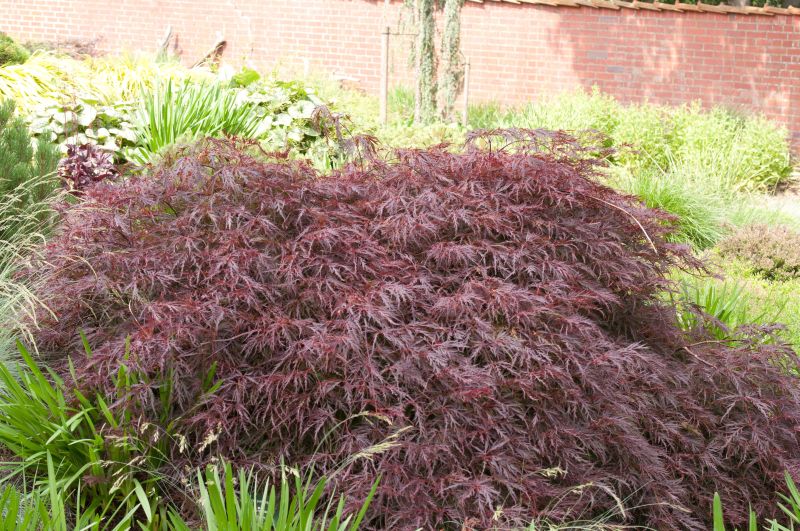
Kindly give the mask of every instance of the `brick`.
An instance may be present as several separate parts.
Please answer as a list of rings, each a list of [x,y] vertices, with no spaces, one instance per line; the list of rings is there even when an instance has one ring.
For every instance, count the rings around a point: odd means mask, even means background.
[[[800,146],[800,107],[797,103],[800,83],[800,16],[760,17],[709,13],[594,9],[468,2],[463,11],[463,52],[472,62],[470,95],[473,101],[493,99],[508,104],[522,103],[552,92],[596,85],[624,101],[648,101],[672,104],[699,98],[705,105],[740,104],[787,125]],[[402,2],[366,0],[172,0],[126,0],[110,4],[107,0],[84,0],[79,3],[66,0],[0,0],[0,29],[26,40],[100,39],[100,46],[109,51],[140,49],[153,51],[168,25],[172,26],[184,62],[192,63],[208,50],[220,31],[229,43],[225,55],[232,64],[247,61],[266,69],[297,70],[307,58],[315,70],[351,74],[368,92],[377,93],[381,27],[388,23],[395,31],[407,33],[413,30],[399,24]],[[413,78],[408,66],[409,36],[392,36],[390,55],[391,85],[410,84]]]

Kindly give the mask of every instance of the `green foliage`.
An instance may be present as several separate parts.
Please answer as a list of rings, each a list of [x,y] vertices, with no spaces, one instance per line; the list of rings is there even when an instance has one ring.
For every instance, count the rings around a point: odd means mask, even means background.
[[[14,102],[10,101],[0,102],[0,237],[7,242],[17,232],[28,232],[38,227],[50,211],[46,201],[53,193],[57,186],[57,180],[53,175],[58,159],[58,154],[53,145],[41,139],[34,145],[29,132],[23,121],[14,115]]]
[[[465,130],[457,124],[432,123],[411,128],[390,124],[376,129],[376,136],[382,144],[401,148],[427,146],[442,144],[450,144],[459,145],[463,143]]]
[[[743,116],[721,108],[704,111],[697,104],[678,108],[670,113],[673,131],[672,148],[679,162],[683,165],[691,168],[697,180],[702,180],[724,192],[771,191],[788,179],[792,169],[788,144],[788,134],[786,130],[763,118]]]
[[[784,226],[752,225],[741,229],[722,241],[718,247],[719,255],[724,259],[731,259],[738,260],[747,264],[750,273],[770,280],[781,281],[796,279],[800,279],[800,233]]]
[[[637,171],[621,169],[612,181],[617,188],[636,196],[648,207],[662,210],[676,217],[675,230],[668,238],[673,242],[690,244],[696,249],[705,249],[715,244],[724,234],[723,224],[724,220],[722,207],[719,200],[714,194],[706,192],[701,188],[657,169],[641,169]]]
[[[14,103],[10,101],[0,102],[0,360],[14,353],[14,337],[19,334],[28,336],[27,326],[20,326],[24,316],[31,316],[40,305],[27,282],[21,279],[18,274],[21,261],[39,246],[54,219],[53,203],[59,195],[55,192],[59,182],[54,173],[58,159],[58,152],[54,146],[42,140],[32,145],[31,137],[24,123],[14,115]]]
[[[35,112],[41,105],[64,104],[83,97],[93,100],[100,105],[114,105],[133,102],[139,98],[143,86],[149,90],[156,83],[169,79],[177,82],[190,80],[199,83],[212,81],[215,77],[210,70],[197,67],[188,69],[176,61],[159,59],[149,55],[123,55],[88,58],[81,60],[45,52],[35,52],[25,64],[0,67],[0,97],[14,98],[23,112]]]
[[[718,250],[714,250],[710,257],[711,263],[716,266],[720,266],[721,270],[728,282],[741,284],[746,287],[743,296],[750,315],[765,314],[772,317],[786,327],[785,330],[779,331],[778,335],[800,353],[800,306],[797,302],[800,291],[800,279],[777,281],[768,280],[760,276],[754,276],[750,265],[745,262],[730,258],[721,259],[718,255]],[[780,314],[776,315],[776,309],[781,309]],[[708,282],[720,282],[711,278]]]
[[[493,102],[482,103],[470,105],[468,109],[468,124],[470,129],[491,129],[495,128],[504,121],[504,112],[500,104]]]
[[[118,162],[122,162],[122,150],[136,146],[137,138],[131,122],[135,105],[124,103],[105,105],[89,96],[66,103],[51,103],[38,106],[32,114],[28,115],[29,127],[36,137],[57,143],[64,154],[67,144],[90,144],[97,145],[113,154]]]
[[[308,148],[321,134],[312,124],[312,116],[316,108],[324,103],[310,88],[296,81],[275,81],[267,82],[250,82],[240,95],[247,103],[255,105],[255,113],[259,120],[259,138],[270,150],[292,148],[303,154]]]
[[[179,142],[188,141],[203,137],[229,135],[255,139],[261,134],[261,118],[256,112],[256,105],[241,98],[237,90],[224,87],[220,83],[196,84],[187,82],[176,84],[169,80],[165,83],[156,83],[153,89],[144,91],[141,105],[134,118],[134,129],[138,138],[138,147],[125,153],[127,159],[142,164],[150,162],[154,155]]]
[[[751,510],[749,514],[747,531],[793,531],[800,523],[800,493],[791,475],[786,471],[784,475],[788,493],[778,493],[777,506],[785,517],[781,523],[776,519],[769,519],[761,525],[758,524],[758,516]],[[722,501],[718,493],[714,493],[712,505],[712,531],[739,531],[738,528],[726,527]]]
[[[169,146],[209,136],[235,136],[261,140],[267,150],[293,149],[304,154],[320,134],[312,124],[312,115],[322,100],[310,89],[297,82],[289,82],[252,80],[243,88],[236,88],[217,83],[203,83],[185,82],[179,85],[169,81],[163,84],[156,83],[153,89],[144,91],[141,105],[133,119],[134,133],[138,140],[138,148],[123,150],[124,157],[141,164],[151,161],[154,155],[161,153]]]
[[[60,83],[62,72],[48,56],[40,55],[35,55],[25,64],[0,67],[0,100],[5,99],[14,100],[22,112],[28,111],[35,106],[43,104],[54,99],[52,93]]]
[[[99,518],[131,523],[134,519],[151,524],[161,500],[158,469],[167,464],[167,447],[173,440],[156,426],[137,423],[132,407],[114,414],[108,406],[111,402],[100,396],[88,397],[75,390],[72,394],[65,391],[64,382],[52,371],[46,376],[27,350],[19,343],[18,349],[24,363],[14,373],[4,364],[0,364],[0,386],[4,391],[0,396],[0,442],[15,459],[4,466],[9,471],[3,481],[23,481],[31,489],[54,496],[56,492],[63,492],[78,504],[71,510],[96,514]],[[127,371],[123,365],[114,377],[117,394],[112,400],[125,400],[133,385],[148,385],[147,381]]]
[[[543,99],[518,110],[511,110],[502,121],[506,125],[575,131],[594,130],[605,134],[619,151],[614,162],[636,169],[659,169],[672,173],[678,171],[683,179],[703,183],[707,188],[716,187],[723,193],[771,190],[788,179],[791,171],[788,131],[761,117],[740,115],[721,108],[705,110],[696,104],[677,107],[667,107],[648,104],[624,105],[595,89],[590,92],[579,91]]]
[[[704,277],[685,276],[678,281],[678,292],[672,296],[676,307],[678,323],[685,330],[690,331],[702,326],[708,330],[717,340],[724,340],[733,338],[741,331],[740,327],[750,325],[767,325],[779,322],[787,302],[776,298],[772,300],[773,304],[760,306],[752,304],[752,292],[750,287],[739,279],[726,280]]]
[[[102,522],[101,517],[93,508],[82,511],[73,511],[82,504],[77,502],[81,497],[81,492],[76,492],[74,496],[67,493],[63,487],[59,487],[55,481],[55,465],[50,454],[47,455],[48,471],[46,489],[29,492],[21,492],[17,486],[10,482],[5,482],[0,494],[0,522],[2,530],[35,531],[68,531],[80,529],[99,529]],[[105,529],[121,530],[129,527],[125,521],[116,526],[110,525]]]
[[[3,66],[11,64],[20,64],[25,62],[30,56],[30,52],[7,35],[4,33],[0,32],[0,66]]]
[[[620,106],[617,115],[617,122],[611,131],[607,132],[611,137],[614,146],[618,149],[617,160],[620,164],[630,167],[635,171],[652,171],[658,169],[666,169],[670,162],[671,147],[674,131],[669,122],[669,111],[664,108],[652,105],[632,105],[626,107]]]
[[[237,476],[228,462],[220,466],[209,466],[204,475],[198,471],[197,485],[199,490],[199,502],[202,512],[205,528],[211,531],[354,531],[359,528],[374,495],[378,484],[377,479],[357,514],[345,515],[345,499],[341,496],[334,507],[334,497],[330,496],[327,504],[322,504],[323,495],[330,485],[325,477],[314,483],[309,475],[303,480],[297,471],[292,469],[294,482],[289,479],[285,467],[278,487],[267,482],[260,486],[254,473],[240,469]],[[171,516],[171,529],[178,531],[187,531],[191,529],[174,511]]]
[[[387,104],[388,110],[396,116],[398,121],[409,125],[413,122],[414,110],[414,92],[405,87],[399,86],[389,91]],[[347,108],[349,112],[352,112],[350,104]]]
[[[240,71],[231,76],[230,85],[232,87],[247,87],[260,80],[262,76],[257,71],[247,67],[243,67]]]
[[[204,474],[198,471],[195,485],[186,486],[195,495],[196,507],[193,512],[201,515],[202,529],[210,531],[355,531],[359,529],[377,487],[378,480],[356,514],[345,513],[345,499],[340,497],[335,506],[333,495],[326,504],[322,503],[324,493],[330,488],[325,477],[313,484],[310,475],[302,482],[296,470],[285,468],[295,473],[293,483],[285,472],[277,487],[266,482],[260,486],[254,473],[241,469],[236,473],[229,462],[218,465],[209,465]],[[146,520],[137,520],[125,517],[114,520],[98,509],[101,503],[89,503],[81,486],[86,483],[76,479],[74,490],[58,484],[56,469],[52,456],[47,454],[48,470],[44,488],[23,493],[14,483],[6,482],[0,489],[0,529],[22,531],[68,531],[82,529],[117,531],[136,529],[152,531],[193,531],[199,528],[190,524],[174,506],[155,508],[155,502],[142,489],[136,493],[136,503]]]
[[[589,130],[602,132],[611,138],[611,134],[616,127],[623,108],[612,97],[602,93],[595,87],[591,92],[579,91],[565,93],[545,98],[527,105],[520,109],[513,109],[508,112],[503,124],[515,127],[540,128],[578,132]]]
[[[782,225],[800,231],[800,204],[796,204],[796,200],[789,194],[781,195],[747,194],[727,203],[725,207],[727,220],[733,225],[740,228],[758,224],[767,225]]]

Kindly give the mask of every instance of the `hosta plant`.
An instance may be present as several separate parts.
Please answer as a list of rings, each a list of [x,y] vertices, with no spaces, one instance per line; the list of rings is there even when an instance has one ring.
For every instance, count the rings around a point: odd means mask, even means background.
[[[700,328],[687,333],[676,324],[675,308],[663,299],[672,268],[697,266],[686,247],[666,241],[675,220],[597,182],[598,148],[584,147],[563,133],[515,130],[473,137],[462,153],[440,149],[398,151],[389,163],[371,159],[322,176],[303,162],[254,159],[232,142],[209,140],[147,175],[87,190],[84,201],[67,211],[60,231],[29,270],[48,287],[41,292],[54,316],[40,315],[39,347],[42,355],[82,393],[113,393],[112,375],[123,365],[153,382],[130,390],[137,414],[155,424],[170,421],[199,455],[171,454],[171,464],[198,465],[211,454],[259,466],[263,475],[280,459],[329,474],[350,502],[366,498],[378,474],[382,478],[364,523],[377,528],[412,529],[464,524],[483,529],[602,515],[621,498],[631,506],[615,523],[666,529],[705,529],[712,492],[721,493],[732,521],[745,521],[750,507],[768,517],[784,470],[797,470],[800,439],[800,387],[783,369],[789,348],[755,338],[727,345]],[[83,330],[96,350],[87,359],[76,331]],[[203,393],[211,367],[219,387],[211,396]],[[588,497],[582,493],[589,486],[603,486]],[[392,436],[394,444],[372,451]]]
[[[242,89],[246,101],[256,104],[256,113],[261,119],[261,129],[260,137],[266,146],[272,149],[282,149],[293,147],[303,151],[320,136],[320,131],[314,127],[312,118],[315,108],[323,104],[322,100],[317,97],[311,89],[293,81],[286,82],[278,81],[267,82],[259,81],[250,84]]]
[[[66,153],[69,145],[94,144],[111,153],[118,162],[123,162],[123,149],[133,147],[138,139],[130,121],[136,105],[128,103],[120,103],[112,105],[104,105],[90,95],[64,103],[52,102],[48,104],[39,105],[27,118],[31,130],[37,138],[43,138],[60,146],[62,153]]]

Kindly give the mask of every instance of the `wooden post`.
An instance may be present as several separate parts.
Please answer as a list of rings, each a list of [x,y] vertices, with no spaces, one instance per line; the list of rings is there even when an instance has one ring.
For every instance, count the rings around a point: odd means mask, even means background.
[[[462,115],[462,122],[465,127],[468,126],[469,94],[470,72],[470,63],[468,57],[466,60],[464,74],[464,95]]]
[[[382,33],[381,56],[380,93],[380,123],[385,124],[388,118],[388,87],[389,65],[389,47],[390,29],[387,25]]]

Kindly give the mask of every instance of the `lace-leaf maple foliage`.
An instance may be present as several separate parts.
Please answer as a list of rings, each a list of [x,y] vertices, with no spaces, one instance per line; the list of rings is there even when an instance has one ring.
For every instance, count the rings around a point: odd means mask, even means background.
[[[380,473],[383,479],[371,508],[372,527],[407,529],[467,522],[477,527],[599,515],[615,505],[612,491],[627,502],[626,523],[665,529],[704,529],[713,493],[719,491],[731,521],[745,519],[749,504],[766,515],[786,469],[795,471],[800,421],[800,386],[776,362],[788,353],[782,346],[755,342],[734,348],[706,339],[700,330],[689,339],[676,325],[675,312],[660,296],[669,286],[664,274],[674,266],[696,267],[687,250],[664,239],[674,220],[596,182],[597,157],[564,134],[513,130],[475,137],[460,154],[440,149],[398,152],[393,162],[373,161],[322,176],[301,162],[258,160],[227,141],[208,141],[147,176],[88,188],[82,204],[65,213],[62,227],[34,271],[45,278],[43,298],[58,320],[42,314],[38,348],[58,367],[71,355],[80,389],[104,391],[120,363],[139,369],[152,378],[121,406],[153,423],[167,415],[196,454],[174,453],[175,463],[199,464],[217,454],[246,464],[311,463],[322,473],[346,464],[335,479],[356,505]],[[402,431],[395,444],[368,459],[346,459]],[[220,386],[210,397],[202,393],[211,367]],[[156,388],[166,378],[172,382],[167,405]],[[94,352],[87,360],[77,330],[85,332]],[[128,336],[132,355],[123,360]]]

